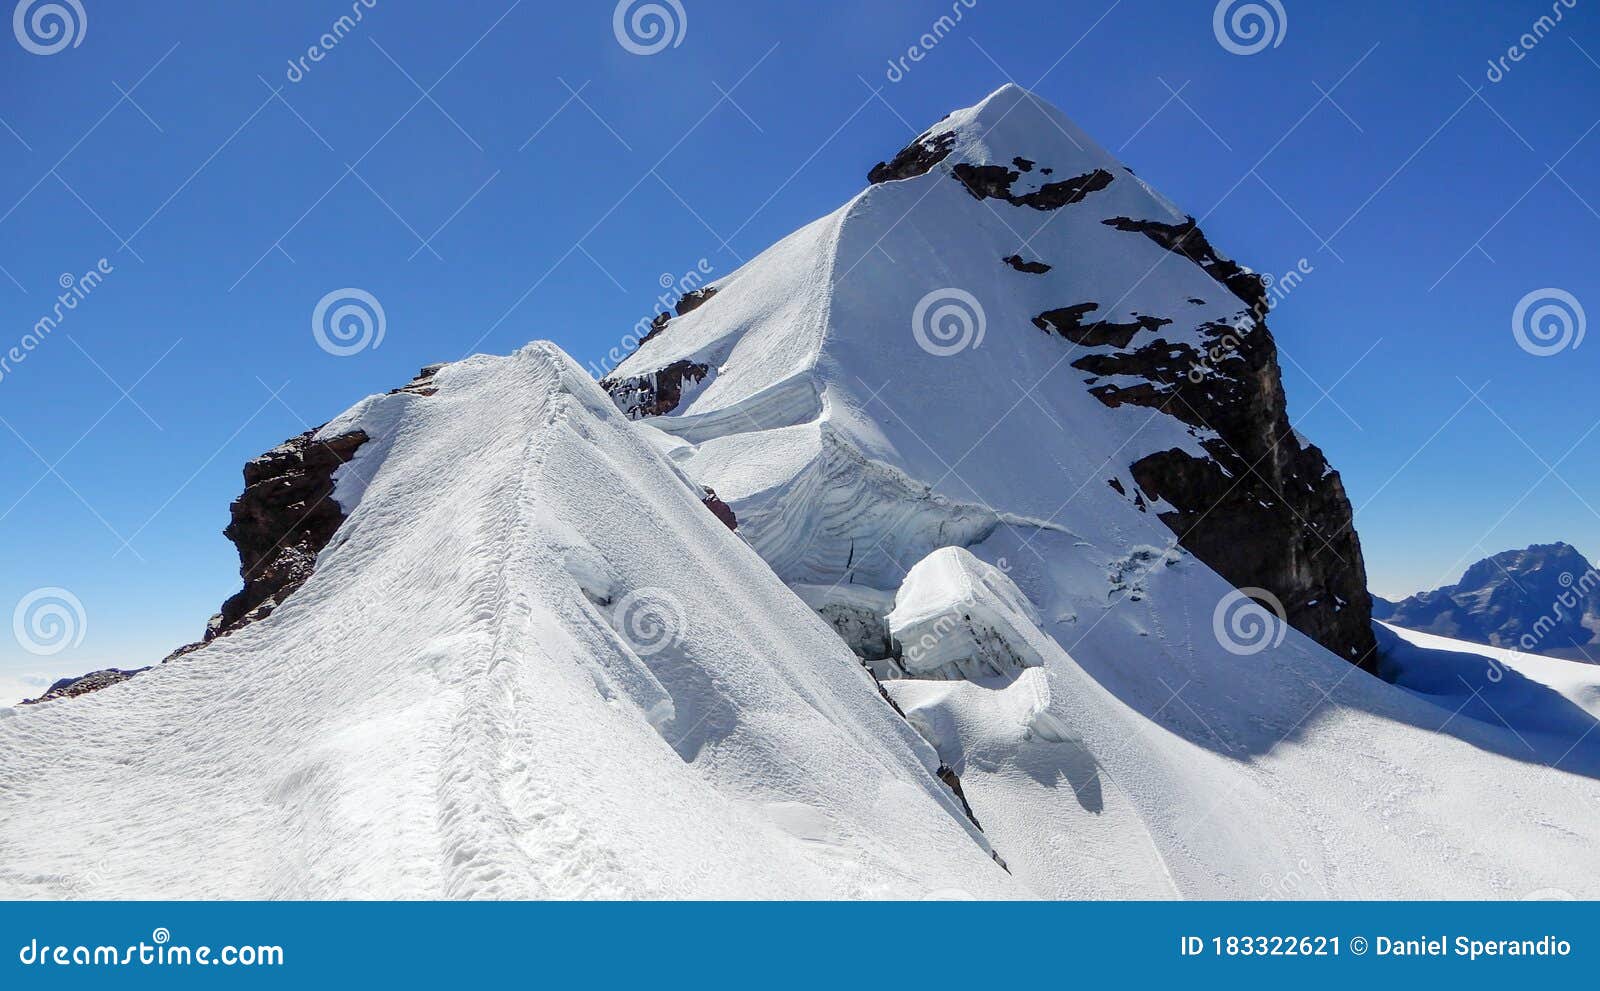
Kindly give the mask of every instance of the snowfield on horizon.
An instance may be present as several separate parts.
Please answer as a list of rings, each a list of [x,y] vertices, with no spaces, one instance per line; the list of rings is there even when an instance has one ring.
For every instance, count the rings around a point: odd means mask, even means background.
[[[1138,405],[1103,403],[1066,360],[1085,351],[1033,322],[1042,311],[1096,298],[1095,320],[1137,328],[1186,306],[1158,330],[1179,342],[1243,309],[1202,266],[1104,218],[1180,223],[1186,218],[1052,108],[1011,85],[937,125],[956,134],[947,161],[922,175],[876,184],[715,283],[715,294],[666,324],[600,386],[551,343],[445,365],[433,393],[369,396],[321,429],[371,436],[335,478],[345,518],[307,582],[268,617],[129,681],[76,700],[0,710],[0,898],[1309,898],[1382,899],[1600,897],[1600,678],[1595,668],[1383,628],[1380,679],[1278,620],[1182,547],[1127,469],[1142,456],[1176,449],[1205,457],[1207,432]],[[1049,210],[973,195],[945,174],[951,163],[1023,159],[1061,180],[1103,169],[1114,179],[1071,205]],[[1046,277],[1000,263],[1021,242],[1053,265]],[[702,501],[709,486],[738,516],[732,532]],[[1031,167],[1010,192],[1021,200],[1051,182]],[[666,405],[660,388],[683,367],[701,368]]]

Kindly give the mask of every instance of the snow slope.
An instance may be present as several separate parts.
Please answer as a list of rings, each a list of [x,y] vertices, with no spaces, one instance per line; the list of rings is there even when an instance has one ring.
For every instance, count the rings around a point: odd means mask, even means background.
[[[1509,897],[1558,884],[1600,895],[1595,735],[1573,734],[1560,770],[1531,771],[1560,755],[1528,748],[1507,725],[1372,678],[1281,623],[1268,625],[1263,642],[1240,642],[1226,622],[1242,596],[1177,545],[1171,530],[1135,503],[1127,466],[1146,454],[1174,449],[1201,454],[1205,431],[1138,405],[1109,406],[1091,395],[1069,360],[1103,348],[1040,331],[1031,318],[1069,302],[1096,300],[1092,319],[1130,325],[1155,314],[1167,340],[1203,347],[1205,323],[1236,320],[1245,307],[1198,263],[1101,221],[1111,216],[1178,224],[1184,216],[1056,111],[1010,85],[929,129],[956,134],[948,158],[925,174],[876,184],[717,284],[717,296],[669,325],[613,373],[611,381],[644,380],[677,361],[706,366],[706,377],[645,429],[676,436],[675,462],[734,506],[747,540],[811,604],[843,601],[837,590],[857,589],[847,637],[871,626],[863,604],[895,601],[883,623],[905,627],[907,652],[947,608],[949,632],[1003,612],[1007,654],[1026,659],[1021,671],[987,664],[970,636],[955,632],[933,671],[874,663],[889,693],[959,775],[975,816],[1019,882],[1048,897]],[[1105,170],[1114,181],[1059,210],[973,195],[949,174],[953,163],[1013,162],[1034,164],[1010,190],[1019,201],[1048,181]],[[1022,594],[1030,610],[1002,609],[939,559],[957,546]],[[1053,264],[1041,275],[1000,263],[1021,253]]]
[[[918,897],[953,888],[986,897],[1028,895],[996,863],[936,771],[934,751],[894,712],[838,637],[725,528],[573,362],[550,345],[533,345],[507,358],[474,357],[439,372],[437,396],[390,395],[366,400],[325,430],[364,428],[375,436],[341,472],[338,498],[353,510],[307,583],[269,618],[134,680],[79,700],[0,712],[0,897],[528,897]]]

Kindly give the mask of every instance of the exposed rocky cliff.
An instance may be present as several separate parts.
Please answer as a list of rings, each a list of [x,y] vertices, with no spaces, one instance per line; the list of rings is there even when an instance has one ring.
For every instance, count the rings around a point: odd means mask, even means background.
[[[1132,346],[1135,331],[1160,329],[1152,325],[1122,327],[1093,324],[1077,330],[1079,342],[1115,344],[1120,350],[1083,356],[1071,365],[1092,374],[1089,390],[1109,407],[1127,403],[1152,408],[1201,430],[1205,458],[1175,449],[1148,455],[1129,467],[1145,499],[1168,504],[1160,516],[1180,539],[1180,544],[1236,586],[1267,589],[1282,603],[1290,624],[1366,670],[1376,670],[1376,651],[1363,553],[1353,523],[1353,510],[1340,478],[1317,447],[1306,442],[1289,424],[1276,343],[1266,323],[1267,299],[1259,280],[1216,252],[1192,221],[1182,226],[1107,222],[1117,230],[1146,236],[1201,268],[1248,308],[1240,320],[1203,326],[1201,347],[1142,334],[1142,343]]]
[[[362,430],[320,440],[311,429],[247,463],[244,470],[245,490],[230,508],[232,519],[224,533],[238,548],[244,588],[224,602],[219,614],[207,625],[207,641],[267,616],[310,577],[318,553],[331,539],[345,515],[333,496],[335,471],[352,458],[359,447],[370,439]]]
[[[1175,449],[1147,455],[1128,466],[1140,490],[1138,504],[1165,503],[1160,516],[1185,548],[1239,588],[1263,588],[1281,601],[1290,624],[1366,670],[1377,669],[1364,561],[1350,503],[1341,480],[1319,449],[1303,440],[1289,424],[1276,343],[1265,322],[1271,303],[1263,280],[1216,250],[1191,217],[1180,224],[1115,216],[1101,222],[1116,231],[1148,239],[1200,269],[1243,306],[1236,320],[1201,325],[1199,346],[1160,334],[1174,320],[1169,316],[1133,312],[1128,320],[1091,319],[1102,304],[1087,300],[1047,310],[1034,318],[1034,325],[1090,352],[1072,361],[1072,367],[1090,373],[1089,390],[1109,407],[1132,404],[1151,408],[1197,429],[1206,457]],[[950,175],[974,196],[1047,212],[1073,206],[1114,183],[1113,173],[1100,168],[1019,194],[1015,188],[1037,162],[1020,156],[1007,164],[957,162]],[[1003,261],[1020,272],[1042,274],[1073,263],[1071,258],[1039,258],[1027,263],[1014,254]],[[893,160],[927,162],[928,140],[919,138]],[[1197,297],[1175,296],[1164,303],[1163,314],[1206,303]],[[1105,293],[1124,296],[1135,287],[1110,285]]]

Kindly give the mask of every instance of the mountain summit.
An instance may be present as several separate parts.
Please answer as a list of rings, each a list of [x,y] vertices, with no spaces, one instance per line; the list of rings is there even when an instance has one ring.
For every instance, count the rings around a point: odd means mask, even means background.
[[[1275,342],[1265,323],[1271,284],[1221,254],[1195,224],[1056,110],[1012,84],[972,108],[954,112],[868,173],[872,185],[840,209],[791,236],[718,285],[715,297],[669,322],[603,383],[624,411],[699,449],[677,455],[734,507],[749,538],[787,582],[893,588],[917,559],[944,543],[977,543],[1007,524],[1029,550],[1043,533],[1142,533],[1148,543],[1183,548],[1237,587],[1263,589],[1280,603],[1290,623],[1340,656],[1371,669],[1376,660],[1362,552],[1340,477],[1288,423]],[[820,500],[835,498],[822,478],[855,488],[867,511],[840,515]]]
[[[1593,662],[1600,657],[1600,577],[1590,562],[1571,545],[1560,542],[1498,553],[1469,567],[1458,583],[1435,590],[1422,592],[1395,603],[1375,602],[1377,617],[1395,626],[1503,648]]]

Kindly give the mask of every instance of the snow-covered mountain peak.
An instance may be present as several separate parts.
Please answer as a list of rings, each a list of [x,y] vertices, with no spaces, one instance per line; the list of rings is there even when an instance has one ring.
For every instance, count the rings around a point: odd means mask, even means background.
[[[688,442],[676,455],[736,508],[747,535],[789,582],[862,583],[890,591],[918,558],[952,540],[978,540],[1005,522],[1039,530],[1122,535],[1104,549],[1114,559],[1136,546],[1179,542],[1237,585],[1264,588],[1281,601],[1289,620],[1353,662],[1374,661],[1363,563],[1338,475],[1288,425],[1262,282],[1216,250],[1196,227],[1056,110],[1017,86],[1006,86],[973,107],[954,112],[869,172],[869,186],[839,209],[783,240],[716,285],[715,297],[674,318],[603,382],[624,412]],[[814,498],[818,476],[859,489],[863,509],[843,517]]]

